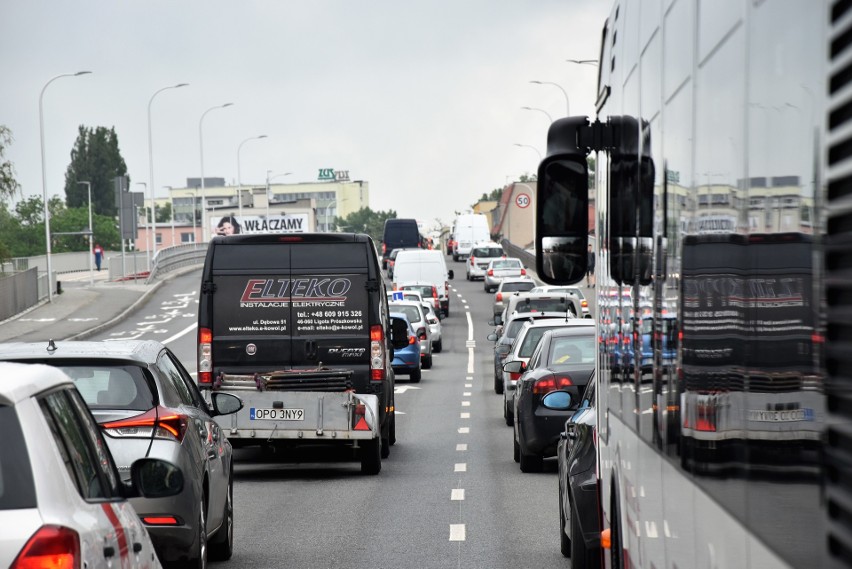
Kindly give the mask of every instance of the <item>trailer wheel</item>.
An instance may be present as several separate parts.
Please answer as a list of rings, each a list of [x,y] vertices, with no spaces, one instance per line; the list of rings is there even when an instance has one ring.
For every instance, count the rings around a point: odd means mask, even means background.
[[[360,450],[361,456],[361,473],[367,475],[377,475],[381,470],[381,438],[377,437],[366,441],[362,442]]]

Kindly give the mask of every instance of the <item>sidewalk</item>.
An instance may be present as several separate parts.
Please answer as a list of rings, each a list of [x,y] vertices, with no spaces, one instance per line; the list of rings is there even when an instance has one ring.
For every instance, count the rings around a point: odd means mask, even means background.
[[[52,303],[46,301],[23,313],[0,323],[0,342],[26,341],[31,342],[54,340],[77,340],[86,338],[124,318],[144,304],[164,281],[160,280],[147,286],[143,281],[109,282],[107,271],[96,271],[93,285],[88,270],[75,273],[67,273],[57,276],[62,288],[62,294],[54,294]]]

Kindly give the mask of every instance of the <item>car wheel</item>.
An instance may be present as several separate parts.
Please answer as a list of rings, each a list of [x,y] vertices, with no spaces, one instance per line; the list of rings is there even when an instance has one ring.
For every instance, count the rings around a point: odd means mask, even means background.
[[[409,378],[412,383],[419,383],[421,379],[421,370],[419,367],[414,370],[411,371],[410,374]]]
[[[231,559],[233,552],[234,518],[233,507],[233,468],[229,475],[227,492],[222,524],[219,529],[210,541],[209,546],[209,556],[211,560],[222,561]]]
[[[561,554],[565,557],[571,557],[571,542],[566,534],[565,514],[564,510],[563,493],[561,483],[559,486],[559,516],[560,538],[560,548]],[[573,520],[572,522],[572,529],[573,527]],[[574,566],[572,562],[572,569]]]
[[[381,469],[381,439],[378,437],[362,442],[360,447],[361,459],[361,473],[367,475],[375,475],[379,473]]]
[[[503,386],[502,377],[498,377],[495,373],[494,380],[494,390],[496,394],[502,394],[503,392]]]
[[[459,261],[459,256],[454,254],[452,255],[454,263]]]
[[[601,566],[601,552],[600,548],[587,548],[580,531],[576,509],[572,503],[571,510],[571,525],[570,530],[571,534],[570,543],[570,549],[571,565],[572,569],[584,569]]]
[[[525,473],[541,472],[543,468],[543,461],[542,457],[538,455],[526,454],[521,451],[519,460],[520,466],[520,470]]]
[[[390,443],[389,438],[385,437],[381,437],[381,458],[384,459],[388,458],[390,454]]]
[[[508,402],[504,397],[504,415],[505,421],[507,426],[514,426],[514,414],[510,412]]]
[[[436,353],[440,353],[442,350],[442,340],[438,340],[433,346],[433,352]]]
[[[202,495],[199,505],[199,513],[197,519],[197,526],[196,530],[197,536],[197,543],[187,566],[196,569],[206,569],[208,558],[208,545],[206,525],[207,518],[206,507],[207,509],[206,498]]]
[[[513,438],[513,459],[517,464],[520,460],[520,447],[516,439]]]
[[[422,368],[425,369],[431,369],[432,367],[432,355],[430,354],[424,358]]]

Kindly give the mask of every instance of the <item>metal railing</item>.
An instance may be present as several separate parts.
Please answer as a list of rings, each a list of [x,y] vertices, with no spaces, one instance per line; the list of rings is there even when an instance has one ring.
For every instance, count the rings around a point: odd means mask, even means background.
[[[150,283],[158,277],[165,273],[189,266],[199,265],[203,264],[207,253],[208,243],[193,243],[171,247],[158,251],[152,262],[152,268],[145,282]]]

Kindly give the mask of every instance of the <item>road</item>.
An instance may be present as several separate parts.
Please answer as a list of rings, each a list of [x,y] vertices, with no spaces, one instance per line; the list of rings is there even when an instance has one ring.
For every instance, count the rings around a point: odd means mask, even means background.
[[[512,458],[512,433],[502,418],[501,397],[493,392],[493,359],[488,334],[493,294],[485,294],[481,282],[466,282],[463,264],[449,261],[450,267],[461,277],[452,281],[451,315],[443,321],[444,348],[418,385],[410,384],[403,375],[396,381],[397,441],[378,476],[362,476],[359,463],[302,457],[303,462],[260,460],[257,454],[247,450],[238,451],[235,472],[235,550],[232,560],[212,566],[272,568],[425,568],[478,567],[501,568],[570,566],[559,552],[556,464],[546,460],[543,474],[522,474]],[[152,338],[167,343],[191,372],[195,373],[197,293],[200,271],[174,278],[162,287],[142,311],[93,339]]]

